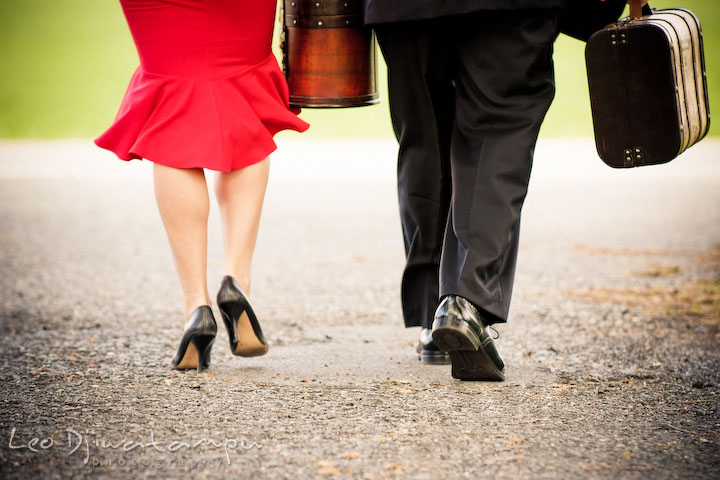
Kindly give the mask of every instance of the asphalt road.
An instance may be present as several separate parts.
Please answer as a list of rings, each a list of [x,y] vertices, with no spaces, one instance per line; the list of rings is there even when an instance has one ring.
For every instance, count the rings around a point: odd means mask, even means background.
[[[250,359],[233,357],[221,330],[208,372],[177,372],[168,368],[183,326],[180,291],[153,198],[150,163],[122,163],[86,141],[0,143],[0,477],[5,478],[327,478],[609,478],[720,478],[720,247],[720,141],[705,140],[668,165],[620,171],[602,165],[588,140],[541,140],[523,220],[521,249],[510,322],[499,327],[498,346],[508,366],[504,383],[463,382],[451,379],[449,366],[422,366],[413,348],[419,331],[402,327],[398,294],[403,255],[394,177],[395,144],[382,141],[304,141],[285,135],[275,156],[254,266],[253,303],[272,347],[267,356]],[[214,293],[224,272],[216,207],[211,214],[209,281]]]

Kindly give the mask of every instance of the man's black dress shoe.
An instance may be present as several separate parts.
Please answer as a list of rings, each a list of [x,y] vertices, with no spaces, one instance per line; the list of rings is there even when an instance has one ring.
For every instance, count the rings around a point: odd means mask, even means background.
[[[475,306],[465,298],[453,295],[449,295],[442,300],[435,314],[432,331],[433,340],[440,351],[449,352],[452,365],[452,377],[464,380],[488,380],[501,381],[505,379],[504,373],[504,364],[488,331],[488,327],[481,314]]]
[[[441,352],[434,343],[431,333],[431,329],[422,327],[419,341],[416,348],[418,355],[418,359],[424,363],[431,364],[438,364],[445,365],[451,363],[449,354],[445,352]]]

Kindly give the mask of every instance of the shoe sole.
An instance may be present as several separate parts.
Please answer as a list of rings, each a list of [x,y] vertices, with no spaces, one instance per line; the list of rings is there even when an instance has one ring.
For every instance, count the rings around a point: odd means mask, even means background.
[[[269,349],[268,345],[261,342],[255,333],[250,319],[247,313],[237,302],[226,302],[218,305],[229,337],[231,351],[235,356],[250,357],[261,356],[267,353]],[[237,342],[232,342],[234,337]],[[232,320],[237,317],[237,321]]]
[[[449,353],[452,366],[452,377],[462,380],[470,380],[501,381],[505,380],[504,373],[498,369],[481,346],[480,340],[477,334],[466,322],[458,320],[445,318],[437,318],[432,333],[434,342],[440,351]]]
[[[467,351],[459,350],[449,352],[452,365],[452,377],[462,380],[471,381],[504,381],[505,377],[504,373],[497,369],[492,361],[482,349],[478,351]]]
[[[210,353],[216,336],[202,335],[198,335],[189,342],[182,358],[174,368],[178,370],[182,370],[197,369],[199,372],[210,367]]]
[[[265,355],[269,350],[268,346],[262,343],[255,334],[248,315],[244,312],[239,318],[237,323],[238,341],[233,354],[237,356],[252,357]]]
[[[451,359],[449,354],[445,352],[432,351],[428,352],[427,351],[418,354],[418,358],[422,363],[436,365],[447,365],[451,363]]]

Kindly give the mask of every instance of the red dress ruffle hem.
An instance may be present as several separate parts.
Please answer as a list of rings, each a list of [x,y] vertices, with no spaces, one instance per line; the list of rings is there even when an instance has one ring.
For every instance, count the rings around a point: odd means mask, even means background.
[[[296,116],[299,111],[288,107],[288,87],[271,49],[276,2],[272,0],[120,0],[138,52],[141,63],[132,78],[114,123],[95,142],[98,146],[113,151],[121,160],[142,159],[177,168],[206,168],[219,171],[228,171],[260,162],[276,149],[272,135],[283,129],[303,131],[310,126]]]

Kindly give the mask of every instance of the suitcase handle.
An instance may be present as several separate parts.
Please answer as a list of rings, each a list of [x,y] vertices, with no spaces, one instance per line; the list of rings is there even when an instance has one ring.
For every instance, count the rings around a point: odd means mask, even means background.
[[[650,8],[649,5],[642,6],[642,0],[628,0],[630,7],[630,11],[629,18],[634,19],[640,18],[644,14],[649,14],[646,12],[650,12]]]

